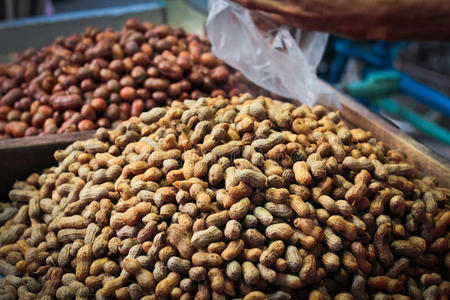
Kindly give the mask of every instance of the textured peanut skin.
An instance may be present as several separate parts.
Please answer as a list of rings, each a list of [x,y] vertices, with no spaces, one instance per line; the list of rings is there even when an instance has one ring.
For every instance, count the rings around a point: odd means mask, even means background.
[[[328,112],[322,105],[311,108],[243,94],[232,98],[202,98],[198,100],[173,101],[169,107],[159,107],[127,120],[112,131],[98,130],[96,138],[77,142],[55,153],[58,165],[14,184],[9,202],[0,203],[0,271],[7,275],[0,283],[0,293],[3,298],[149,299],[437,299],[448,297],[449,289],[446,270],[450,264],[447,232],[450,216],[448,209],[449,189],[440,187],[431,177],[420,178],[401,152],[388,150],[369,133],[358,129],[348,129],[337,112]],[[124,49],[123,66],[111,65],[118,68],[138,68],[134,73],[154,71],[141,54],[131,54],[137,42],[149,53],[151,48],[178,50],[166,27],[155,26],[152,34],[141,36],[147,30],[131,21],[127,35],[131,40],[117,40],[107,33],[116,54]],[[164,54],[154,57],[172,80],[179,75],[173,64],[178,59],[163,49]],[[100,57],[92,71],[110,76]],[[167,79],[172,94],[187,82],[173,82]],[[212,64],[213,56],[196,57],[201,64]],[[104,33],[95,33],[96,39],[105,40]],[[130,96],[131,90],[126,88],[123,95]],[[157,42],[156,35],[165,42]]]
[[[176,273],[172,272],[171,271],[166,278],[159,282],[156,288],[155,292],[158,297],[163,297],[168,296],[172,289],[177,286],[180,280],[180,275]]]

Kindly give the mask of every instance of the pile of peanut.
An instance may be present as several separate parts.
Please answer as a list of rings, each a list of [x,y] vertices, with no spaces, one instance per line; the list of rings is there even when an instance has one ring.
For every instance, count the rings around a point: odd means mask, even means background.
[[[241,73],[233,71],[211,53],[211,47],[208,41],[192,34],[187,34],[181,29],[173,29],[166,25],[155,25],[151,23],[141,23],[131,18],[120,31],[110,29],[102,30],[89,26],[83,33],[59,38],[53,44],[38,50],[30,49],[14,54],[9,64],[0,65],[0,138],[9,138],[91,130],[100,127],[114,127],[114,123],[122,121],[155,107],[170,104],[170,99],[196,99],[202,96],[233,96],[245,91],[263,92],[247,81]]]
[[[336,112],[329,112],[322,106],[297,106],[263,97],[254,98],[247,93],[227,100],[221,97],[171,102],[170,107],[156,107],[124,122],[114,130],[98,129],[95,139],[76,142],[55,154],[58,165],[16,183],[9,194],[10,202],[1,204],[0,223],[0,273],[7,275],[0,283],[0,299],[196,299],[243,299],[248,300],[277,299],[447,299],[450,292],[449,269],[450,188],[438,187],[434,178],[422,177],[401,151],[389,150],[369,133],[359,129],[349,129]]]

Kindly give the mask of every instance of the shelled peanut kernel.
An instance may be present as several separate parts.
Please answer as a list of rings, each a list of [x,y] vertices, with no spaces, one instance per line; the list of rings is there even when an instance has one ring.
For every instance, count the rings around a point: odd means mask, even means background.
[[[12,138],[90,130],[101,127],[110,128],[124,120],[157,106],[170,104],[171,99],[196,99],[203,96],[231,96],[248,91],[263,93],[264,91],[252,84],[240,73],[227,66],[211,53],[211,46],[208,40],[165,25],[156,25],[149,22],[141,23],[134,19],[128,19],[122,29],[116,31],[110,28],[103,30],[90,26],[82,33],[58,38],[52,44],[37,50],[29,49],[13,54],[10,63],[0,65],[0,138]]]

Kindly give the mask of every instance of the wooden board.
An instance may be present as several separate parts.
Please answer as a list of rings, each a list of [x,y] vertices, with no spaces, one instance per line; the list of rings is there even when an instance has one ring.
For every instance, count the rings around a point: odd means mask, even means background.
[[[5,197],[16,179],[24,180],[30,174],[34,172],[39,172],[48,167],[56,165],[56,162],[53,157],[53,153],[58,149],[63,148],[75,141],[79,140],[83,140],[94,136],[95,131],[90,131],[86,132],[76,132],[63,135],[52,135],[36,137],[23,138],[3,140],[0,141],[0,193],[1,201],[6,201]]]
[[[27,176],[33,172],[39,172],[48,167],[56,165],[56,162],[53,157],[53,152],[68,145],[74,141],[86,139],[94,136],[95,131],[88,132],[77,132],[64,135],[56,135],[37,137],[13,139],[0,141],[0,194],[2,201],[7,200],[6,196],[14,181],[26,179]],[[383,141],[389,148],[402,150],[408,157],[409,161],[415,163],[422,172],[427,175],[431,175],[437,178],[442,186],[450,187],[450,163],[410,137],[400,131],[385,120],[371,112],[365,107],[345,95],[338,93],[339,99],[342,106],[341,115],[345,121],[352,125],[372,132],[378,139]]]
[[[339,100],[342,106],[340,113],[344,120],[355,126],[371,132],[379,140],[383,141],[388,148],[393,149],[398,149],[404,152],[407,156],[409,161],[415,164],[424,175],[431,175],[437,178],[441,186],[450,187],[450,162],[429,149],[424,145],[415,140],[391,125],[389,122],[368,110],[366,107],[344,95],[339,93]]]

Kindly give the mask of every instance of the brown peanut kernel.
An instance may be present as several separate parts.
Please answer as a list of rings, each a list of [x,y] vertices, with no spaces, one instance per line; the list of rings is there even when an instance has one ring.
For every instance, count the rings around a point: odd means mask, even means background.
[[[101,32],[98,28],[89,27],[82,33],[58,38],[54,43],[37,50],[27,50],[15,53],[8,64],[2,65],[0,76],[0,116],[2,123],[0,130],[0,139],[13,138],[91,130],[104,127],[115,127],[119,120],[138,117],[141,113],[158,105],[163,105],[174,99],[197,99],[206,95],[216,96],[221,95],[230,97],[251,90],[266,94],[267,92],[248,81],[241,73],[234,70],[218,60],[211,52],[211,45],[207,40],[164,25],[158,26],[149,23],[145,26],[134,19],[130,19],[121,30],[107,29]],[[142,121],[151,123],[165,116],[170,119],[183,113],[178,110],[142,116]],[[240,134],[252,129],[253,120],[247,117],[238,130]],[[103,141],[110,139],[109,133],[104,130],[96,135]],[[164,34],[154,33],[164,26]],[[129,137],[114,142],[120,144]],[[215,134],[213,140],[208,147],[215,144]],[[137,26],[126,26],[131,23]]]
[[[0,205],[0,272],[7,275],[0,284],[1,294],[27,298],[50,296],[58,298],[177,299],[389,299],[430,298],[449,295],[446,269],[450,264],[447,235],[450,213],[448,209],[448,189],[438,187],[432,178],[419,179],[401,153],[389,152],[368,133],[361,130],[349,130],[336,114],[324,112],[324,107],[296,107],[263,97],[253,98],[247,93],[228,100],[221,97],[171,102],[171,106],[143,112],[108,132],[98,131],[98,138],[77,142],[56,153],[58,165],[13,186],[9,202]],[[150,36],[140,36],[146,29],[130,21],[134,34],[132,42],[124,45],[125,56],[135,51],[135,43],[144,39],[161,50],[174,41],[166,27],[155,26]],[[133,54],[131,60],[113,67],[118,69],[149,65],[144,56]],[[126,88],[123,96],[129,100],[139,93]],[[163,44],[151,41],[156,35],[166,40]],[[211,57],[203,57],[203,63],[212,64]],[[164,59],[178,61],[165,52]],[[121,40],[112,41],[122,50]],[[146,45],[145,54],[153,58]],[[103,76],[115,76],[103,71]]]

